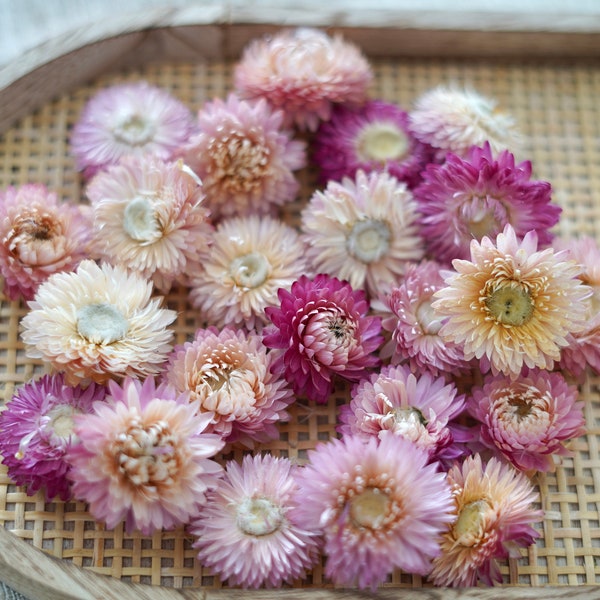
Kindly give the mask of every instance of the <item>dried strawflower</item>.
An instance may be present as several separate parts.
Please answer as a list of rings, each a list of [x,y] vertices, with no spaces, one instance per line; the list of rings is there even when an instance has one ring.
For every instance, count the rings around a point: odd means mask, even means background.
[[[434,561],[430,578],[436,586],[471,587],[481,581],[489,585],[502,580],[496,560],[520,556],[519,548],[529,546],[541,534],[532,526],[543,518],[543,512],[533,508],[533,503],[538,501],[538,494],[526,476],[494,458],[484,465],[479,454],[466,459],[462,465],[457,465],[450,469],[448,476],[454,502],[454,519],[442,537],[442,553]]]
[[[487,141],[495,153],[505,149],[516,150],[521,144],[521,136],[517,129],[514,118],[508,114],[498,110],[496,101],[473,90],[441,85],[427,91],[416,100],[414,109],[409,113],[410,129],[417,139],[437,149],[438,158],[443,158],[448,151],[460,155],[465,155],[471,146],[481,146]]]
[[[245,49],[234,73],[234,87],[244,98],[265,98],[273,107],[284,110],[286,125],[294,124],[301,129],[315,131],[320,122],[329,120],[333,104],[359,105],[364,102],[373,76],[369,63],[357,46],[343,39],[341,35],[329,36],[325,32],[312,28],[305,27],[281,31],[271,36],[253,40]]]
[[[71,498],[71,484],[67,477],[70,466],[65,456],[70,446],[75,442],[74,429],[74,419],[77,414],[91,413],[93,403],[104,399],[106,388],[92,384],[85,388],[65,384],[63,374],[43,375],[39,380],[31,380],[19,388],[0,414],[0,453],[7,468],[9,477],[18,485],[27,486],[27,494],[32,495],[43,488],[47,502],[57,496],[64,502]]]
[[[578,279],[581,267],[563,252],[555,253],[553,248],[537,251],[537,234],[529,231],[521,241],[511,226],[507,225],[495,242],[485,236],[481,242],[471,241],[471,261],[454,259],[455,273],[451,273],[446,280],[447,287],[437,291],[432,306],[445,321],[438,333],[441,337],[454,343],[463,344],[466,359],[482,359],[481,366],[484,373],[490,368],[494,374],[499,372],[517,377],[524,366],[551,369],[560,358],[560,349],[567,345],[566,335],[583,330],[587,316],[586,299],[592,291]]]
[[[56,370],[65,372],[65,381],[71,385],[92,380],[102,383],[114,377],[132,376],[139,377],[158,373],[171,348],[172,331],[166,328],[176,319],[175,311],[161,308],[161,298],[151,298],[152,284],[122,267],[106,265],[98,266],[93,260],[83,260],[75,272],[54,274],[39,288],[34,300],[29,303],[30,310],[21,321],[22,335],[28,357],[48,361]]]
[[[203,191],[196,177],[180,162],[168,163],[151,155],[125,157],[116,165],[111,166],[96,175],[86,188],[86,193],[92,205],[98,246],[103,258],[112,264],[120,264],[148,279],[152,279],[157,288],[164,292],[168,291],[175,280],[186,285],[189,273],[198,271],[201,253],[206,252],[212,233],[212,226],[208,220],[209,214],[203,203]]]
[[[325,183],[330,180],[340,181],[345,177],[353,178],[358,170],[369,171],[384,171],[404,182],[411,188],[420,181],[420,172],[430,160],[431,154],[429,147],[416,139],[408,129],[408,113],[395,104],[379,100],[372,100],[355,109],[344,106],[335,107],[330,120],[321,124],[313,141],[313,159],[320,171],[320,180]]]
[[[348,283],[325,274],[319,274],[313,279],[303,276],[293,283],[290,291],[281,288],[278,293],[280,306],[268,307],[265,312],[273,324],[265,331],[264,344],[268,347],[280,350],[273,369],[282,369],[286,379],[292,384],[295,395],[304,395],[310,400],[325,404],[334,387],[334,376],[340,376],[350,381],[356,381],[367,374],[369,368],[379,365],[379,360],[373,353],[382,342],[380,318],[367,315],[369,306],[362,291],[353,289]]]
[[[452,501],[445,474],[438,471],[435,464],[427,464],[427,454],[403,438],[387,434],[379,443],[374,437],[366,441],[352,436],[319,445],[308,453],[309,463],[299,471],[296,477],[299,487],[292,517],[302,527],[324,535],[324,550],[327,557],[324,573],[337,585],[348,585],[374,589],[397,567],[410,573],[427,574],[431,567],[431,559],[439,554],[439,537],[451,519]]]
[[[513,154],[506,150],[501,152],[494,158],[489,143],[485,142],[482,147],[472,146],[464,159],[450,152],[442,165],[429,164],[423,173],[423,181],[413,192],[419,205],[421,232],[431,256],[444,263],[450,263],[453,258],[468,259],[470,255],[469,248],[472,239],[480,240],[485,236],[494,238],[508,224],[512,225],[517,235],[521,237],[531,230],[536,230],[540,246],[548,246],[553,236],[549,230],[558,223],[562,208],[551,202],[551,186],[548,182],[531,180],[532,167],[530,160],[516,164]]]
[[[407,366],[384,366],[381,371],[364,379],[352,388],[350,404],[340,407],[338,432],[345,436],[357,436],[365,440],[373,437],[381,439],[390,434],[402,437],[426,452],[430,461],[441,460],[447,463],[461,456],[461,450],[454,442],[463,441],[464,435],[452,421],[461,414],[465,403],[465,395],[457,393],[455,383],[447,383],[443,377],[435,377],[427,372],[417,375],[413,374]]]
[[[114,85],[98,91],[85,105],[78,120],[73,129],[70,140],[71,150],[79,170],[83,170],[86,177],[90,177],[99,170],[116,163],[125,155],[152,154],[166,161],[174,157],[194,130],[194,120],[191,112],[186,106],[167,91],[146,82],[141,81]]]
[[[251,215],[251,216],[227,219],[221,222],[213,236],[211,250],[202,257],[201,268],[191,276],[190,302],[199,309],[205,320],[218,327],[229,325],[260,329],[268,321],[264,312],[266,307],[278,304],[277,293],[279,288],[288,289],[299,274],[308,272],[304,246],[298,234],[293,228],[274,218]]]
[[[92,231],[89,210],[83,206],[59,202],[56,194],[42,184],[26,184],[19,187],[9,187],[0,193],[0,272],[4,280],[4,293],[11,301],[22,297],[26,300],[32,300],[40,284],[53,273],[72,270],[91,251]]]
[[[291,132],[282,129],[283,113],[270,107],[264,99],[254,102],[241,100],[231,93],[225,101],[218,98],[206,104],[198,113],[199,132],[192,137],[183,150],[185,161],[202,180],[207,203],[214,218],[271,213],[280,206],[295,199],[300,186],[293,173],[306,165],[305,142],[291,139]]]
[[[250,447],[256,442],[263,442],[277,438],[279,434],[276,424],[289,418],[286,408],[295,399],[282,376],[272,371],[273,356],[262,343],[262,337],[255,333],[248,333],[228,327],[220,331],[214,327],[197,330],[193,341],[176,346],[170,357],[165,375],[166,379],[180,392],[189,391],[191,401],[197,401],[200,412],[212,412],[212,419],[205,431],[216,432],[228,443],[237,442]]]
[[[301,577],[318,559],[318,539],[313,533],[294,524],[289,517],[294,494],[298,490],[292,474],[297,470],[288,459],[269,456],[254,456],[246,455],[241,465],[231,460],[227,465],[225,476],[214,491],[209,494],[207,505],[192,523],[190,530],[197,538],[193,545],[198,551],[198,560],[232,585],[238,585],[244,588],[277,587]]]
[[[419,260],[425,254],[417,223],[417,205],[406,185],[386,173],[373,172],[368,174],[358,170],[355,180],[345,179],[341,182],[330,181],[324,191],[316,191],[302,212],[301,228],[307,248],[307,255],[316,272],[324,272],[347,281],[356,289],[363,288],[372,296],[377,296],[382,290],[392,286],[402,276],[409,261]]]
[[[79,441],[69,449],[68,458],[72,465],[69,475],[73,482],[73,493],[75,497],[88,503],[91,514],[112,529],[123,520],[128,534],[137,529],[145,536],[163,528],[168,529],[188,522],[205,503],[207,490],[215,487],[223,469],[211,459],[224,445],[218,435],[203,432],[210,420],[210,414],[198,414],[196,405],[189,402],[186,394],[179,394],[168,385],[156,386],[151,376],[142,382],[126,377],[121,387],[113,381],[109,382],[109,395],[106,403],[94,405],[95,413],[77,418],[75,429]]]
[[[501,375],[485,377],[482,385],[472,389],[472,397],[469,402],[469,411],[480,423],[479,430],[480,440],[487,446],[512,463],[515,468],[525,471],[555,471],[554,456],[568,456],[572,455],[565,445],[567,441],[585,433],[585,421],[581,402],[577,402],[578,392],[575,386],[569,385],[561,373],[542,371],[535,369],[513,381]]]

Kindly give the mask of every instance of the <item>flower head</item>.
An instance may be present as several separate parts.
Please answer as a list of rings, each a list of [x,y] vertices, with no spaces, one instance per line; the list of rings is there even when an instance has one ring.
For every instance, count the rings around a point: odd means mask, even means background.
[[[423,173],[423,181],[413,192],[419,205],[421,233],[426,242],[429,253],[440,262],[450,263],[453,258],[468,259],[470,242],[474,239],[480,241],[483,236],[494,237],[510,223],[520,238],[531,230],[536,230],[540,246],[547,246],[553,239],[549,229],[558,223],[561,207],[551,203],[551,186],[549,182],[531,180],[531,164],[528,160],[515,165],[514,156],[506,149],[493,158],[489,143],[485,142],[482,147],[472,146],[464,159],[450,152],[442,165],[429,164]]]
[[[228,327],[220,331],[214,327],[197,331],[193,341],[176,347],[170,356],[165,377],[179,392],[189,391],[190,400],[198,403],[200,412],[212,412],[212,419],[206,430],[217,433],[227,442],[238,442],[251,447],[255,441],[264,442],[278,437],[277,423],[289,419],[286,409],[294,398],[284,379],[271,370],[273,356],[262,343],[262,337],[254,333],[247,333]]]
[[[254,40],[246,47],[234,73],[234,86],[242,96],[251,99],[264,97],[274,108],[283,109],[287,126],[294,124],[302,129],[316,131],[320,121],[329,120],[333,104],[361,105],[365,100],[372,77],[372,73],[369,63],[358,48],[338,35],[330,37],[325,32],[306,27],[283,31],[272,36]]]
[[[58,202],[57,195],[40,184],[27,184],[16,188],[10,187],[0,193],[0,273],[4,279],[4,291],[9,299],[16,300],[21,297],[27,300],[31,300],[40,284],[53,273],[72,270],[91,250],[92,231],[89,211],[83,206]]]
[[[297,489],[293,474],[297,468],[286,458],[276,458],[270,455],[254,456],[246,455],[241,465],[231,461],[227,464],[225,476],[219,483],[217,489],[210,493],[208,505],[191,524],[190,531],[198,537],[193,546],[199,550],[197,559],[231,584],[246,588],[275,587],[303,576],[306,570],[314,564],[318,556],[317,538],[312,532],[294,524],[288,516],[293,505],[292,499]]]
[[[188,274],[199,269],[200,255],[207,250],[213,228],[208,219],[209,213],[202,203],[203,193],[198,181],[181,162],[169,163],[150,155],[125,157],[118,163],[97,174],[87,186],[86,193],[92,205],[96,232],[103,258],[112,264],[121,264],[145,278],[151,278],[157,287],[164,292],[168,291],[174,281],[187,282]]]
[[[375,588],[396,566],[410,573],[426,574],[431,568],[431,559],[439,553],[439,537],[451,517],[452,501],[444,473],[438,472],[435,464],[427,465],[427,454],[403,438],[390,435],[378,442],[374,437],[367,441],[351,436],[321,444],[308,455],[309,463],[298,472],[297,507],[291,515],[299,525],[322,534],[325,542],[325,552],[328,556],[325,571],[335,584]]]
[[[430,148],[416,139],[408,129],[408,113],[397,105],[379,100],[370,100],[360,107],[353,109],[343,105],[335,107],[330,120],[321,124],[314,139],[313,146],[313,159],[320,170],[320,178],[323,183],[332,180],[340,181],[345,177],[353,178],[359,169],[366,172],[377,171],[385,171],[411,187],[420,181],[420,173],[430,158]]]
[[[172,331],[166,328],[175,320],[176,312],[160,308],[161,298],[151,298],[152,284],[134,274],[130,274],[121,266],[99,265],[90,260],[83,260],[75,272],[54,274],[39,288],[34,301],[29,303],[30,311],[22,320],[22,338],[25,343],[27,356],[47,360],[57,371],[64,371],[67,384],[76,384],[92,380],[103,383],[112,377],[136,376],[140,377],[158,373],[171,348]]]
[[[75,442],[74,429],[74,419],[77,414],[91,413],[93,402],[104,400],[105,388],[92,383],[86,388],[66,385],[62,374],[42,376],[39,380],[32,380],[20,387],[0,415],[0,453],[7,468],[9,477],[18,485],[27,485],[27,494],[32,495],[41,489],[45,489],[45,496],[48,501],[57,496],[64,501],[71,498],[71,486],[67,476],[70,466],[65,456],[70,446]]]
[[[479,433],[482,442],[508,460],[520,471],[553,471],[555,467],[553,455],[571,455],[564,442],[584,434],[585,422],[581,402],[576,402],[578,394],[577,388],[568,384],[561,373],[533,370],[513,381],[501,375],[486,377],[482,386],[473,389],[469,405],[470,412],[480,423]]]
[[[210,419],[210,414],[197,414],[197,408],[189,402],[186,394],[179,395],[168,385],[155,386],[153,378],[148,378],[143,382],[126,378],[121,387],[113,381],[109,382],[109,395],[106,403],[94,405],[95,413],[76,418],[75,432],[79,439],[70,449],[68,458],[72,465],[69,475],[73,482],[73,495],[88,503],[91,514],[110,528],[125,520],[126,531],[140,530],[145,536],[160,528],[169,529],[187,522],[205,502],[205,491],[214,487],[222,473],[221,467],[211,459],[222,447],[224,442],[216,435],[203,432]]]
[[[230,325],[261,329],[266,322],[265,307],[277,305],[277,292],[279,288],[288,289],[299,274],[308,272],[304,244],[295,230],[276,219],[252,215],[250,216],[227,219],[220,222],[213,236],[210,251],[203,256],[201,268],[191,277],[190,300],[208,322],[219,327]]]
[[[294,199],[299,189],[299,184],[293,173],[306,165],[305,142],[291,139],[291,133],[282,129],[283,113],[270,107],[264,99],[254,102],[240,100],[231,93],[225,101],[216,99],[206,104],[198,114],[199,132],[192,137],[183,150],[186,163],[195,171],[202,181],[207,203],[214,218],[270,213],[275,208]]]
[[[489,585],[502,580],[496,559],[519,556],[519,547],[529,546],[540,534],[532,525],[542,519],[543,511],[532,508],[532,504],[538,500],[538,495],[525,475],[516,471],[510,466],[493,458],[484,465],[479,454],[465,459],[464,463],[451,468],[448,475],[454,501],[454,519],[442,537],[442,554],[434,559],[430,578],[436,586],[470,587],[481,581]]]
[[[406,185],[386,173],[373,172],[369,174],[359,171],[355,180],[345,179],[341,182],[330,181],[324,191],[316,191],[303,211],[301,227],[307,248],[307,255],[316,272],[323,272],[348,281],[354,289],[364,288],[372,296],[377,296],[383,288],[391,287],[402,275],[409,261],[421,259],[424,252],[417,224],[416,203]]]
[[[291,290],[279,289],[280,306],[267,308],[266,312],[273,325],[265,331],[264,344],[268,347],[282,350],[273,369],[282,368],[296,395],[305,395],[311,400],[322,403],[326,402],[334,387],[333,376],[338,375],[350,381],[356,381],[365,375],[367,369],[378,364],[378,358],[372,354],[382,342],[380,318],[367,316],[368,305],[363,292],[353,290],[350,284],[321,273],[313,279],[303,276],[292,284]]]
[[[550,249],[537,251],[537,235],[532,230],[520,241],[511,226],[507,225],[502,233],[497,236],[495,243],[486,236],[481,242],[471,241],[471,261],[455,259],[453,263],[456,272],[447,276],[446,287],[433,294],[437,299],[432,305],[441,318],[447,318],[439,331],[440,337],[463,346],[466,360],[483,359],[482,367],[485,373],[488,361],[494,374],[500,372],[516,377],[524,366],[550,369],[560,357],[560,349],[567,345],[566,334],[583,330],[586,317],[586,300],[591,290],[578,279],[581,268],[564,254]]]
[[[516,128],[514,119],[506,113],[499,110],[495,101],[472,90],[464,90],[443,86],[439,86],[428,91],[418,98],[413,109],[410,113],[410,129],[416,138],[438,150],[437,154],[441,158],[448,152],[464,156],[471,146],[481,146],[487,141],[495,153],[505,149],[515,150],[521,144],[521,138]]]
[[[170,160],[179,150],[193,131],[194,123],[190,110],[182,103],[165,90],[144,82],[134,82],[115,85],[99,91],[87,102],[71,134],[71,149],[76,161],[78,169],[84,171],[85,176],[89,177],[109,165],[117,163],[122,156],[133,154],[152,154],[164,160]]]

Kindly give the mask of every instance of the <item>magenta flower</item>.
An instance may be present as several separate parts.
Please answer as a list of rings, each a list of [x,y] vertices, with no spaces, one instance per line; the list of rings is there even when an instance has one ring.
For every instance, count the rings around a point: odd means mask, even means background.
[[[231,461],[227,464],[225,476],[214,491],[210,492],[207,505],[192,523],[190,530],[197,538],[193,545],[198,551],[198,560],[232,585],[238,585],[244,588],[277,587],[301,577],[318,559],[318,538],[312,532],[294,524],[289,517],[297,487],[292,474],[298,469],[287,458],[276,458],[270,455],[254,456],[246,455],[241,465]]]
[[[320,171],[320,179],[322,183],[332,180],[340,181],[345,177],[353,178],[359,169],[366,172],[377,171],[384,171],[406,184],[411,188],[420,181],[420,173],[431,158],[429,146],[422,143],[413,136],[408,127],[408,113],[395,104],[377,100],[371,100],[355,110],[342,105],[335,107],[330,120],[321,124],[314,139],[313,146],[313,159]]]
[[[67,477],[70,466],[65,455],[76,439],[74,432],[74,418],[81,413],[91,413],[93,403],[104,399],[106,389],[93,383],[86,388],[66,385],[62,374],[42,376],[39,380],[32,380],[19,388],[0,414],[0,453],[7,468],[9,477],[18,485],[27,486],[27,494],[31,495],[44,488],[47,501],[57,496],[64,502],[71,498],[71,484]]]
[[[124,519],[127,532],[139,530],[146,536],[162,528],[169,529],[188,522],[205,503],[205,492],[214,487],[222,473],[221,467],[211,459],[224,445],[219,436],[203,432],[211,419],[211,413],[198,414],[198,406],[189,402],[187,394],[179,394],[168,385],[155,386],[153,378],[148,378],[142,382],[126,377],[121,387],[111,380],[106,404],[94,404],[95,413],[76,418],[75,432],[80,441],[69,449],[68,458],[72,465],[69,475],[73,482],[73,496],[89,504],[89,510],[95,519],[106,523],[108,528],[113,528]]]
[[[168,160],[174,157],[193,131],[194,123],[190,110],[182,103],[165,90],[141,81],[115,85],[99,91],[87,102],[71,134],[71,150],[79,170],[83,170],[86,177],[90,177],[99,170],[116,163],[125,155],[152,154],[161,159]]]
[[[460,457],[462,452],[455,441],[467,441],[462,431],[450,421],[462,413],[465,402],[464,394],[458,395],[454,383],[447,383],[443,377],[435,377],[426,372],[418,376],[412,373],[407,366],[387,366],[355,385],[351,391],[351,403],[340,408],[338,432],[345,436],[357,436],[365,440],[373,437],[381,439],[390,434],[402,437],[426,452],[430,461],[442,460],[446,463]]]
[[[40,184],[26,184],[19,187],[7,187],[0,195],[0,272],[4,280],[4,292],[9,299],[16,300],[22,297],[26,300],[32,300],[40,284],[47,280],[53,273],[73,270],[92,250],[92,226],[89,208],[64,202],[59,204],[56,194]]]
[[[551,186],[548,182],[531,180],[532,168],[530,160],[516,164],[513,154],[506,150],[493,157],[490,145],[486,142],[482,147],[472,146],[464,159],[450,152],[443,165],[429,164],[422,174],[423,182],[413,190],[421,215],[422,236],[432,257],[443,263],[449,264],[454,258],[469,259],[469,246],[473,239],[480,241],[484,236],[495,237],[509,223],[520,238],[531,230],[536,231],[540,246],[547,246],[553,239],[549,229],[558,223],[561,208],[551,202]]]
[[[334,388],[333,376],[338,375],[350,381],[356,381],[367,373],[367,369],[378,365],[379,359],[372,354],[382,342],[380,318],[367,316],[369,306],[362,291],[354,291],[348,283],[321,273],[312,280],[304,276],[292,284],[290,292],[281,288],[278,293],[281,306],[264,309],[273,326],[265,330],[264,344],[268,347],[281,350],[273,368],[282,368],[288,381],[293,385],[294,393],[324,404]]]
[[[445,474],[438,471],[436,465],[427,463],[427,454],[403,438],[387,434],[379,443],[374,437],[367,441],[351,436],[321,444],[308,454],[309,463],[299,471],[296,478],[299,486],[292,518],[302,527],[323,534],[326,559],[325,573],[337,585],[375,589],[395,567],[411,573],[427,574],[431,568],[431,559],[439,554],[439,537],[451,519],[452,501]]]
[[[468,410],[480,423],[479,429],[481,442],[511,462],[517,469],[525,471],[551,471],[555,470],[554,455],[572,455],[564,443],[585,433],[585,422],[581,402],[577,402],[577,388],[568,384],[563,375],[558,372],[537,370],[532,370],[513,381],[501,375],[486,377],[481,387],[473,388]]]

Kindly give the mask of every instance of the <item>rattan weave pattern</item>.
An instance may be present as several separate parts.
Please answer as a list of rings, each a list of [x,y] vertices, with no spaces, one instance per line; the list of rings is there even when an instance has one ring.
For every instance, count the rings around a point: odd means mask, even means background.
[[[409,59],[373,62],[376,75],[371,95],[408,107],[419,94],[440,83],[464,84],[498,100],[501,107],[514,114],[525,137],[525,147],[517,157],[532,159],[535,176],[553,183],[555,201],[564,208],[558,231],[565,235],[589,234],[600,238],[600,66],[584,63],[508,63]],[[217,578],[195,560],[190,538],[182,531],[158,532],[151,537],[125,534],[121,526],[110,532],[92,520],[81,503],[45,503],[40,495],[31,497],[10,482],[0,466],[0,522],[14,533],[54,556],[101,573],[128,580],[175,587],[222,587]],[[523,552],[522,558],[503,565],[504,583],[525,586],[600,584],[600,377],[591,375],[581,387],[589,433],[573,442],[574,456],[563,460],[555,473],[535,476],[546,515],[540,542]],[[213,97],[223,97],[231,87],[231,63],[208,62],[148,66],[142,71],[113,74],[59,98],[30,115],[0,138],[0,188],[32,182],[44,183],[68,201],[78,201],[82,195],[81,181],[68,154],[68,133],[84,103],[95,90],[118,81],[143,78],[164,87],[194,109]],[[341,384],[327,405],[317,406],[299,402],[291,408],[292,420],[280,426],[281,438],[262,448],[301,461],[309,448],[333,435],[338,404],[346,401],[348,391]],[[10,399],[15,387],[44,370],[43,366],[25,357],[18,335],[19,319],[27,309],[20,303],[3,301],[0,305],[0,401]],[[190,337],[201,323],[187,303],[185,288],[170,292],[167,302],[180,313],[176,326],[178,344]],[[298,223],[298,208],[314,188],[314,173],[302,172],[303,189],[299,201],[286,209],[286,220]],[[392,587],[418,587],[424,584],[420,577],[396,572],[385,585]],[[327,587],[320,565],[299,586]]]

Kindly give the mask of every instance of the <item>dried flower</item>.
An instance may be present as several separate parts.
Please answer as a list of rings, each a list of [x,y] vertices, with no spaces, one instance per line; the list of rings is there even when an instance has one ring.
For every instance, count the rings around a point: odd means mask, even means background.
[[[176,312],[160,308],[161,298],[151,298],[152,284],[134,274],[130,274],[121,266],[99,265],[90,260],[83,260],[75,272],[54,274],[39,288],[34,301],[29,303],[30,311],[22,320],[22,335],[28,357],[47,360],[57,371],[64,371],[66,383],[73,385],[93,380],[102,384],[112,377],[135,376],[140,377],[158,373],[171,348],[172,331],[166,328],[175,320]]]
[[[71,134],[71,151],[76,161],[78,169],[84,171],[85,177],[90,177],[99,170],[116,163],[125,155],[152,154],[164,160],[168,160],[175,156],[193,131],[194,123],[192,114],[187,107],[168,92],[144,81],[114,85],[99,91],[87,102]]]
[[[352,436],[322,444],[308,454],[309,463],[298,472],[297,479],[299,489],[296,499],[297,507],[291,515],[301,527],[323,534],[327,558],[325,572],[338,585],[356,585],[360,588],[376,588],[394,568],[399,567],[408,572],[424,574],[430,571],[432,558],[439,553],[439,537],[451,519],[452,501],[444,473],[437,472],[436,464],[427,465],[427,454],[403,438],[387,434],[379,443],[374,437],[366,441]]]
[[[106,388],[92,384],[86,388],[66,385],[62,374],[43,375],[39,380],[31,380],[19,388],[0,414],[0,453],[7,468],[9,477],[18,485],[27,486],[27,494],[32,495],[43,488],[47,502],[57,496],[64,502],[71,498],[71,486],[67,476],[70,466],[65,457],[68,449],[76,440],[73,432],[75,415],[92,412],[93,403],[104,399]]]
[[[358,48],[338,35],[330,37],[325,32],[305,27],[280,32],[272,36],[254,40],[246,47],[234,73],[234,86],[242,96],[251,99],[264,97],[273,107],[284,110],[286,126],[294,124],[301,129],[316,131],[320,121],[329,120],[333,104],[361,105],[364,101],[373,76],[369,63]]]
[[[220,575],[221,579],[245,588],[276,587],[300,577],[315,563],[318,557],[317,538],[313,533],[294,524],[289,518],[293,495],[298,489],[293,477],[295,468],[288,459],[269,456],[254,456],[246,455],[240,465],[231,460],[227,465],[225,477],[210,495],[208,504],[191,526],[190,531],[198,537],[193,546],[199,549],[198,558],[201,563]]]
[[[324,191],[316,191],[303,211],[301,227],[307,248],[307,255],[314,267],[315,272],[323,272],[348,281],[354,289],[365,288],[370,295],[375,296],[398,280],[405,270],[408,261],[421,259],[424,252],[417,223],[416,203],[406,185],[386,173],[373,172],[369,174],[359,171],[355,180],[345,179],[341,182],[330,182]]]
[[[441,337],[454,343],[463,344],[466,359],[484,359],[481,364],[483,372],[489,371],[488,362],[494,374],[500,372],[517,377],[523,366],[550,369],[560,357],[560,349],[567,344],[565,335],[584,329],[586,316],[586,299],[590,294],[590,288],[582,284],[578,278],[581,269],[575,261],[567,260],[565,253],[555,252],[552,248],[537,251],[537,234],[531,230],[520,242],[510,224],[505,226],[504,232],[498,235],[495,243],[487,237],[471,243],[471,261],[455,259],[453,263],[456,272],[446,279],[447,286],[433,294],[437,299],[432,305],[441,318],[447,318],[438,333]]]
[[[289,418],[285,408],[295,399],[285,380],[271,369],[273,357],[262,344],[262,337],[254,333],[247,333],[227,327],[220,331],[215,326],[196,331],[194,340],[176,347],[170,357],[165,377],[180,392],[189,391],[191,401],[197,401],[202,412],[210,412],[214,415],[206,431],[218,433],[227,443],[237,442],[253,448],[255,441],[263,442],[277,438],[279,434],[276,424]]]
[[[299,184],[292,172],[306,166],[305,142],[291,139],[291,133],[282,129],[283,113],[272,109],[264,99],[254,102],[240,100],[231,93],[225,101],[216,99],[206,104],[198,113],[199,132],[192,137],[182,152],[186,162],[201,178],[208,205],[214,218],[272,213],[275,208],[294,199],[299,189]]]
[[[82,416],[76,419],[75,432],[80,441],[70,448],[68,456],[72,466],[69,476],[73,481],[73,493],[76,498],[88,502],[91,514],[112,529],[123,520],[128,533],[138,529],[146,536],[162,528],[169,529],[187,522],[204,505],[206,490],[215,487],[223,471],[211,458],[222,448],[223,442],[216,434],[202,433],[212,417],[209,413],[197,414],[197,407],[189,402],[186,394],[179,395],[168,385],[155,386],[153,377],[140,382],[126,377],[121,387],[113,381],[109,382],[109,395],[105,404],[96,404],[94,414]]]
[[[450,263],[453,258],[468,259],[470,243],[473,239],[480,241],[483,236],[494,238],[510,223],[520,238],[531,230],[536,230],[540,246],[547,246],[553,237],[549,230],[558,223],[561,210],[559,206],[551,203],[551,186],[549,182],[530,180],[532,168],[529,160],[515,165],[514,155],[507,151],[502,151],[494,160],[489,143],[485,142],[484,147],[471,147],[465,159],[450,153],[443,165],[429,164],[423,174],[423,181],[414,191],[414,195],[419,204],[421,233],[426,242],[429,253],[440,262]]]
[[[356,381],[366,374],[368,368],[376,366],[379,361],[372,353],[377,349],[382,340],[380,318],[367,316],[368,304],[362,291],[356,291],[347,283],[321,273],[313,279],[303,276],[292,284],[291,290],[279,289],[280,307],[267,307],[266,313],[273,325],[265,331],[264,343],[267,347],[281,350],[273,368],[283,370],[286,378],[293,386],[294,394],[305,395],[310,400],[325,404],[334,387],[333,376],[338,375],[350,381]]]
[[[92,205],[97,235],[103,258],[112,264],[120,264],[146,278],[151,278],[157,287],[164,292],[168,291],[175,280],[186,284],[188,275],[199,268],[201,254],[207,250],[213,228],[208,219],[209,213],[202,203],[203,193],[198,181],[181,162],[169,163],[150,155],[125,157],[118,163],[97,174],[87,186],[86,193]]]
[[[442,537],[442,554],[434,559],[434,566],[429,578],[438,586],[471,587],[481,581],[489,585],[501,581],[501,575],[495,559],[520,556],[519,547],[529,546],[540,534],[532,525],[542,519],[543,511],[532,508],[532,504],[538,500],[538,495],[525,475],[493,458],[485,466],[478,455],[466,459],[462,465],[457,465],[450,469],[448,476],[455,504],[453,521]]]
[[[221,222],[213,236],[211,251],[202,257],[202,267],[191,278],[190,300],[208,322],[219,327],[230,325],[261,329],[266,322],[265,307],[277,305],[277,289],[282,288],[288,289],[299,273],[308,272],[304,246],[295,230],[277,219],[252,215],[247,217],[231,218]]]
[[[354,178],[358,169],[366,172],[377,171],[384,171],[405,183],[411,188],[420,181],[420,172],[431,159],[429,146],[421,143],[413,136],[408,127],[408,113],[395,104],[378,100],[370,100],[360,107],[353,109],[342,105],[334,107],[330,120],[321,124],[314,139],[313,146],[313,159],[320,171],[320,178],[323,183],[331,180],[341,181],[344,177]]]
[[[9,187],[0,194],[0,272],[4,279],[4,292],[9,299],[16,300],[22,297],[26,300],[31,300],[40,284],[55,272],[70,271],[92,250],[90,244],[92,236],[89,212],[86,207],[58,202],[57,195],[40,184],[28,184],[18,187]]]

